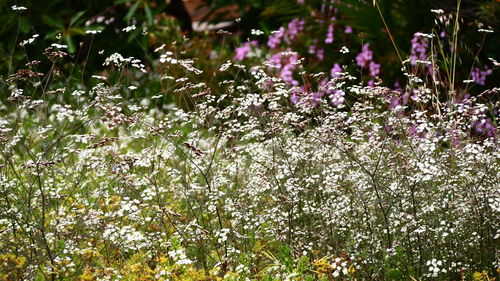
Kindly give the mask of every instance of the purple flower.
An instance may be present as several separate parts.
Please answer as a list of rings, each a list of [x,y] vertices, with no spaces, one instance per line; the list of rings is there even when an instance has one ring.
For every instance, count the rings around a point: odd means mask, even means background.
[[[332,78],[336,78],[340,76],[340,74],[342,71],[342,70],[341,66],[337,63],[336,62],[330,72]]]
[[[270,35],[267,43],[268,47],[272,49],[277,48],[280,44],[282,40],[285,35],[285,31],[286,32],[284,27],[280,27],[280,29],[274,32]]]
[[[276,53],[268,60],[275,68],[279,69],[279,75],[283,80],[285,82],[291,85],[296,86],[300,83],[293,78],[293,73],[297,68],[296,64],[300,57],[296,54],[287,55],[283,55],[283,53]]]
[[[322,61],[324,58],[324,49],[317,49],[316,56],[317,54],[318,60]]]
[[[316,50],[316,45],[310,45],[308,49],[308,53],[312,55],[313,54],[315,54]]]
[[[321,10],[322,15],[325,11],[326,5],[326,0],[324,0],[322,1]]]
[[[282,67],[282,55],[280,51],[279,53],[274,54],[267,60],[275,67],[281,69]]]
[[[324,92],[318,91],[319,92],[314,92],[309,94],[309,101],[312,107],[316,107],[320,102],[324,95]]]
[[[302,100],[305,92],[306,91],[304,87],[295,87],[291,89],[291,93],[290,98],[291,103],[295,105],[299,104]]]
[[[410,96],[410,93],[409,92],[405,92],[402,96],[402,104],[407,104],[409,100]]]
[[[296,68],[295,65],[290,64],[286,64],[282,69],[280,73],[280,76],[283,80],[284,81],[294,86],[298,86],[299,82],[293,78],[293,72],[295,69]]]
[[[325,42],[326,44],[330,44],[333,43],[334,37],[334,24],[332,23],[328,26],[328,30],[326,36]]]
[[[486,117],[483,117],[477,121],[473,121],[471,125],[478,133],[485,135],[489,137],[492,137],[496,135],[496,127],[492,124],[490,119]]]
[[[295,91],[291,93],[290,99],[291,103],[295,105],[299,103],[300,99],[300,98],[299,94]]]
[[[296,18],[292,19],[288,24],[288,31],[287,29],[285,39],[287,43],[289,43],[297,38],[300,31],[303,31],[304,29],[305,22],[303,20]]]
[[[429,39],[427,37],[420,35],[422,34],[418,32],[416,33],[415,33],[414,37],[411,41],[412,45],[411,50],[410,61],[411,65],[415,65],[417,64],[417,60],[426,60],[427,58],[427,48],[429,43]]]
[[[398,98],[396,98],[398,97],[394,98],[389,99],[391,100],[390,107],[391,110],[395,109],[399,104],[400,103]]]
[[[449,133],[450,140],[453,147],[458,147],[460,145],[460,141],[458,137],[458,135],[456,131],[457,130],[451,130]]]
[[[380,72],[380,64],[378,64],[372,61],[371,63],[370,61],[369,67],[370,71],[370,75],[373,77],[377,76]]]
[[[305,21],[297,18],[293,18],[288,24],[287,29],[280,27],[279,30],[273,32],[269,37],[267,44],[271,49],[275,49],[280,45],[282,41],[284,41],[289,44],[294,40],[297,39],[299,33],[304,30]]]
[[[351,34],[353,31],[352,27],[350,26],[346,26],[345,29],[344,33],[345,32],[347,34]]]
[[[241,46],[235,49],[236,54],[233,58],[233,60],[238,61],[239,61],[243,60],[252,49],[252,46],[255,47],[259,46],[257,41],[249,41],[251,42],[246,42]]]
[[[288,23],[288,37],[292,40],[296,38],[300,31],[304,30],[304,26],[305,22],[303,20],[296,18],[294,19]]]
[[[337,89],[336,89],[332,92],[334,93],[330,95],[331,103],[332,105],[337,106],[338,106],[344,103],[345,101],[345,92],[341,90]]]
[[[357,65],[364,68],[367,67],[368,63],[372,60],[373,52],[370,50],[368,42],[367,44],[363,45],[361,53],[359,53],[356,57]]]
[[[482,70],[478,67],[473,67],[471,73],[472,80],[476,83],[484,86],[486,83],[486,79],[492,72],[492,70],[487,67],[486,67]]]

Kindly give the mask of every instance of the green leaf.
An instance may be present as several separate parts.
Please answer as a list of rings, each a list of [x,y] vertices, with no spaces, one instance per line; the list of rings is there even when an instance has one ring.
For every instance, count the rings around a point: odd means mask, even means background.
[[[72,35],[85,35],[85,29],[81,28],[70,28],[68,31],[69,34]]]
[[[144,9],[148,25],[153,25],[153,17],[152,12],[148,4],[145,4]]]
[[[66,39],[65,40],[68,47],[68,52],[70,53],[74,53],[76,49],[75,43],[74,42],[72,38],[73,37],[68,36],[64,38]]]
[[[46,39],[52,39],[56,38],[57,35],[61,33],[60,32],[59,30],[53,30],[53,31],[46,33],[45,37],[43,38]]]
[[[25,17],[20,17],[19,22],[19,24],[21,32],[25,34],[29,32],[31,25]]]
[[[69,26],[71,27],[72,26],[84,15],[86,11],[80,11],[71,18]]]
[[[137,38],[141,31],[137,29],[135,30],[129,33],[131,34],[127,37],[127,44],[129,44],[135,40]]]
[[[139,6],[140,2],[136,2],[129,10],[124,18],[124,20],[128,22],[134,15]]]
[[[59,20],[51,17],[47,15],[42,15],[42,20],[48,25],[52,27],[57,27],[55,28],[63,29],[64,27],[64,23]]]
[[[84,29],[84,31],[93,30],[99,30],[101,31],[105,30],[105,26],[99,25],[93,25],[89,26],[86,26]]]
[[[292,251],[289,247],[285,246],[281,246],[279,249],[280,255],[280,261],[287,267],[288,271],[292,271],[294,266],[293,255]]]

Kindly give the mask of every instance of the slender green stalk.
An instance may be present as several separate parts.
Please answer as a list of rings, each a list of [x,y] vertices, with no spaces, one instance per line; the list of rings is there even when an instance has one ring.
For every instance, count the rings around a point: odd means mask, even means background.
[[[457,0],[457,8],[454,27],[453,42],[453,47],[452,72],[451,89],[451,93],[449,94],[453,94],[455,90],[455,79],[456,73],[457,53],[458,38],[459,24],[459,16],[461,0]]]
[[[381,18],[385,28],[390,38],[390,40],[395,50],[400,61],[401,65],[403,65],[403,61],[397,46],[390,30],[380,9],[380,7],[377,1],[375,0],[373,2]]]

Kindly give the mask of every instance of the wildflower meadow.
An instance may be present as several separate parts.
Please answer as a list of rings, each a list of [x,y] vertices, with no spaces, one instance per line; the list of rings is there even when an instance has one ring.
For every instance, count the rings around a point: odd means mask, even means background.
[[[500,0],[456,0],[444,1],[388,0],[241,0],[169,1],[135,0],[16,1],[0,0],[0,211],[0,280],[184,280],[201,281],[232,280],[295,281],[332,280],[500,280],[500,69]]]

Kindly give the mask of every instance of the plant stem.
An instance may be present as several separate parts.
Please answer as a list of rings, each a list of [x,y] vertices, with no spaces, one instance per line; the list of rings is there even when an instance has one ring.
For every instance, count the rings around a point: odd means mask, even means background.
[[[459,15],[461,0],[457,0],[457,9],[456,13],[454,29],[453,40],[453,47],[452,72],[451,91],[450,95],[454,93],[455,83],[456,70],[457,54],[458,36],[459,24],[458,26]]]
[[[374,4],[381,18],[385,28],[390,38],[390,40],[395,50],[400,61],[401,65],[403,65],[403,61],[396,44],[394,39],[390,31],[383,15],[380,9],[379,5],[377,1],[374,1]]]

